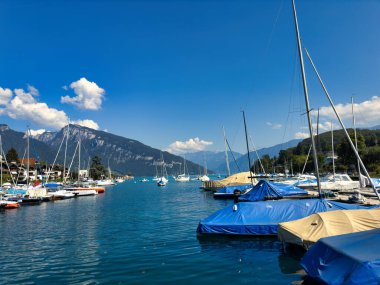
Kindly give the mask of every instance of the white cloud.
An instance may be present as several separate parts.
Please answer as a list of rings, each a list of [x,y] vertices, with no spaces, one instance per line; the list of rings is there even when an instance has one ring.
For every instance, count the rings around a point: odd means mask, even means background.
[[[102,102],[104,98],[105,90],[99,87],[95,82],[91,82],[87,80],[87,79],[83,77],[77,81],[71,83],[69,88],[73,89],[76,95],[75,97],[71,97],[68,95],[61,97],[61,103],[66,103],[74,105],[81,109],[92,110],[97,110],[101,108]]]
[[[67,115],[64,111],[49,107],[46,103],[38,102],[37,97],[39,93],[35,87],[28,84],[27,91],[20,88],[16,89],[12,92],[8,87],[4,89],[0,87],[0,115],[5,115],[16,120],[20,119],[28,121],[30,123],[55,130],[63,127],[68,124],[69,119]],[[79,120],[73,122],[75,123],[95,129],[100,129],[97,123],[91,120]],[[41,129],[36,131],[42,131]]]
[[[282,128],[282,124],[267,122],[266,121],[266,125],[271,127],[271,129],[278,130],[276,129],[280,129]]]
[[[190,138],[189,140],[185,141],[176,141],[169,145],[169,146],[166,150],[166,151],[177,154],[200,151],[204,150],[206,147],[213,144],[213,142],[209,141],[202,140],[197,137],[195,138]]]
[[[380,96],[373,96],[370,100],[363,101],[363,102],[354,104],[354,111],[356,115],[361,115],[364,117],[365,121],[360,120],[356,120],[358,126],[365,126],[369,127],[380,123]],[[351,120],[352,116],[352,108],[351,103],[346,103],[344,104],[339,104],[335,105],[337,111],[342,120],[347,120],[347,119]],[[336,116],[333,110],[330,106],[326,107],[328,106],[320,108],[320,116],[330,120],[332,119],[336,119]]]
[[[15,89],[14,92],[15,96],[6,104],[4,109],[1,110],[1,114],[4,114],[8,116],[13,119],[23,119],[35,124],[56,129],[61,128],[67,124],[68,118],[65,112],[50,107],[45,103],[38,102],[34,96],[38,96],[38,91],[33,86],[32,90],[29,85],[27,93],[24,89]]]
[[[99,126],[96,122],[92,120],[87,119],[85,120],[80,120],[72,121],[71,123],[81,126],[87,127],[93,129],[98,130],[99,128]]]
[[[44,129],[40,129],[36,130],[30,130],[30,134],[32,137],[40,135],[46,132],[46,130]]]
[[[33,86],[28,84],[27,87],[27,88],[29,92],[32,96],[39,96],[39,91]]]
[[[0,87],[0,105],[6,105],[10,100],[13,94],[13,92],[8,88],[6,88],[4,89]]]
[[[294,137],[297,139],[305,139],[310,137],[310,134],[309,133],[301,132],[297,132]]]

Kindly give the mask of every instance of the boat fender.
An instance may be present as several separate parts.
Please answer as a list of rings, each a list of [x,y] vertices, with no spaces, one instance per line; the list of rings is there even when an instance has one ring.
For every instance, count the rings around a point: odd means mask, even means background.
[[[233,210],[234,212],[237,211],[238,207],[237,208],[237,204],[234,204],[233,206]]]

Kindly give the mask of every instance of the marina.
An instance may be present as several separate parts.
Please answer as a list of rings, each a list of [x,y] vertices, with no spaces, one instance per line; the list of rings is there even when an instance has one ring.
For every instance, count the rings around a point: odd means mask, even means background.
[[[16,0],[4,3],[4,12],[0,18],[6,39],[1,47],[0,132],[0,284],[206,284],[379,285],[380,278],[380,107],[378,63],[380,44],[377,28],[380,2],[298,1],[293,0],[259,1],[84,1],[76,2],[57,0],[48,5],[35,1]]]

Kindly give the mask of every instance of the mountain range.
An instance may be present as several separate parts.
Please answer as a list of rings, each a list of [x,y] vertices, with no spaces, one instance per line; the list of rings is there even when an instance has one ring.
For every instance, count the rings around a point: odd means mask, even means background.
[[[75,125],[68,125],[69,134],[67,142],[67,160],[66,165],[70,165],[76,149],[79,139],[81,142],[81,169],[87,169],[93,156],[99,156],[102,160],[102,164],[119,174],[130,174],[138,176],[150,176],[156,174],[156,168],[160,173],[161,165],[161,152],[164,159],[167,171],[169,175],[180,173],[180,168],[183,163],[183,158],[179,156],[147,146],[139,141],[119,136],[106,132]],[[64,135],[66,127],[56,132],[46,132],[30,137],[30,156],[52,164],[57,154],[57,163],[63,164],[66,141]],[[12,130],[8,125],[1,124],[0,127],[0,135],[2,136],[3,146],[5,154],[12,146],[16,149],[20,157],[23,157],[26,149],[26,137],[25,133]],[[186,162],[190,174],[197,174],[204,171],[203,166],[198,165],[190,161]],[[78,163],[78,154],[76,154],[72,169],[76,171]]]
[[[205,165],[205,160],[207,164],[207,168],[217,173],[221,173],[223,174],[227,173],[227,169],[225,159],[225,152],[200,151],[198,152],[185,154],[184,157],[189,160],[200,165]],[[248,171],[248,165],[247,154],[242,154],[237,152],[233,152],[233,157],[229,151],[228,154],[231,173],[235,173],[241,171]],[[275,145],[271,147],[262,148],[257,150],[257,154],[258,154],[260,158],[264,155],[268,155],[271,157],[278,156],[279,152],[284,149],[297,146],[301,139],[295,139],[287,142]],[[257,159],[256,152],[250,150],[250,157],[252,162]],[[235,156],[236,161],[237,162],[233,161]]]

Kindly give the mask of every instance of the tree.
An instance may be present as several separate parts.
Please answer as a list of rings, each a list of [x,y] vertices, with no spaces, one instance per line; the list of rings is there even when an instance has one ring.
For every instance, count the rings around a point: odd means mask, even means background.
[[[97,180],[101,178],[102,176],[106,176],[106,169],[101,163],[101,158],[97,156],[93,156],[90,168],[90,177],[91,177],[95,180]]]
[[[18,154],[16,150],[13,147],[9,149],[6,155],[6,160],[9,162],[17,162],[18,160]]]
[[[348,141],[345,139],[346,140],[342,140],[340,144],[338,144],[337,149],[338,156],[341,163],[347,166],[348,166],[352,165],[356,163],[356,157],[352,148]],[[360,155],[362,155],[366,148],[364,137],[360,134],[358,134],[357,139],[358,147],[358,151]],[[351,140],[354,141],[354,140],[351,135]]]

